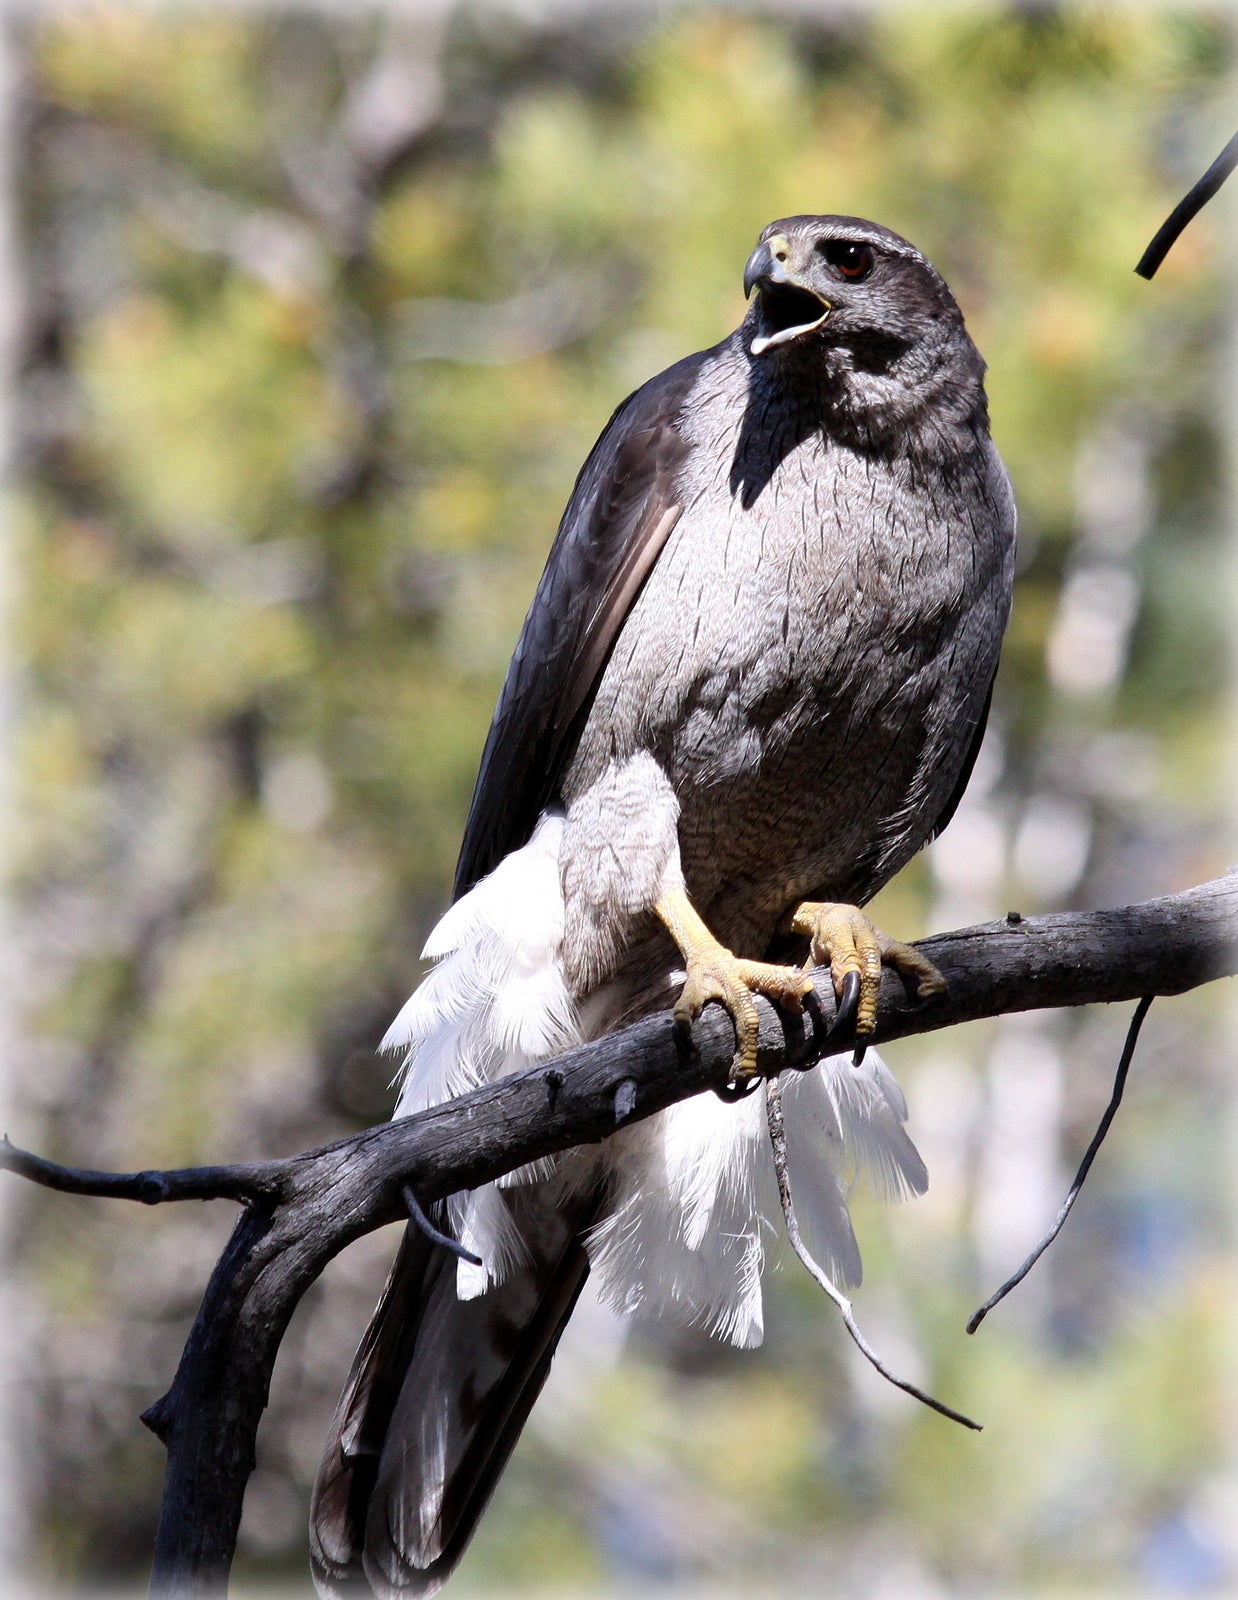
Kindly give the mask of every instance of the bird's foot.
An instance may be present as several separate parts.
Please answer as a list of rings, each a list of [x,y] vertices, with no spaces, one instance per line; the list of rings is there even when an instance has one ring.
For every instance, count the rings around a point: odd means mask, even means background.
[[[935,966],[917,950],[882,933],[857,906],[841,903],[803,902],[792,915],[792,931],[810,937],[809,965],[829,965],[836,994],[845,997],[848,977],[854,974],[859,979],[859,994],[855,1012],[855,1033],[860,1049],[875,1029],[883,963],[892,966],[904,977],[915,982],[918,998],[925,999],[945,991],[945,980]]]
[[[759,993],[776,1005],[800,1012],[813,986],[802,970],[739,958],[712,935],[682,890],[669,891],[657,902],[656,911],[682,952],[688,976],[674,1010],[674,1025],[681,1038],[690,1041],[692,1025],[709,1000],[720,1000],[732,1018],[736,1034],[736,1052],[730,1075],[731,1087],[753,1079],[757,1070],[759,1016],[752,996]]]
[[[754,1077],[757,1067],[759,1017],[752,995],[760,993],[773,1003],[800,1012],[813,984],[800,970],[739,958],[716,940],[687,954],[687,979],[674,1010],[674,1023],[680,1033],[690,1036],[693,1023],[710,1000],[720,1000],[730,1014],[736,1030],[736,1052],[730,1076],[733,1085]]]

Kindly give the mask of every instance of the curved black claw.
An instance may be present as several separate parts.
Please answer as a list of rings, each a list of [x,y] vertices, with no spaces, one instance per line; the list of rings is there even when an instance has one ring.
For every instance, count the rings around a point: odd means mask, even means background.
[[[844,1037],[853,1038],[861,991],[861,977],[858,971],[847,972],[844,980],[842,994],[838,1001],[834,1020],[829,1030],[829,1042],[835,1042]]]
[[[729,1081],[724,1084],[714,1084],[713,1091],[719,1099],[728,1104],[744,1100],[765,1081],[757,1074],[745,1080]]]
[[[812,1035],[809,1058],[804,1065],[815,1065],[818,1059],[826,1053],[831,1037],[831,1025],[824,1004],[818,991],[813,986],[804,997],[804,1008],[810,1018]]]
[[[691,1057],[698,1052],[693,1035],[693,1025],[690,1018],[680,1015],[675,1015],[672,1022],[672,1035],[677,1052],[683,1058]]]
[[[684,1015],[674,1016],[672,1023],[672,1036],[678,1053],[683,1060],[699,1053],[694,1037],[692,1020]],[[725,1103],[734,1103],[747,1097],[763,1080],[760,1076],[755,1075],[746,1081],[712,1085],[713,1091]]]

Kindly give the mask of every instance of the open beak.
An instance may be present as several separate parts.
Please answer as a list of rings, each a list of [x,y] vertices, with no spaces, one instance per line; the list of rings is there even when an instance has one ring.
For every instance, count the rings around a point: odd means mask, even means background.
[[[756,288],[760,294],[759,328],[751,343],[752,355],[759,356],[776,346],[788,343],[820,328],[832,307],[816,291],[803,284],[788,267],[790,244],[785,235],[777,234],[757,246],[747,262],[743,279],[746,297]]]

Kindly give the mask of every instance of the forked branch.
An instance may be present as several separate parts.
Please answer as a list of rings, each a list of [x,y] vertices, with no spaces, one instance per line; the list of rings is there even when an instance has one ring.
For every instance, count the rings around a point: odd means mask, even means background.
[[[419,1208],[575,1145],[591,1143],[695,1093],[726,1083],[734,1045],[729,1019],[713,1007],[697,1023],[692,1053],[677,1051],[668,1012],[402,1122],[383,1125],[294,1158],[234,1166],[120,1175],[63,1168],[2,1143],[0,1165],[48,1188],[150,1202],[227,1197],[245,1207],[208,1287],[171,1389],[144,1417],[168,1448],[168,1470],[151,1583],[158,1600],[188,1600],[225,1591],[260,1419],[278,1346],[298,1300],[329,1261],[356,1238],[408,1215],[407,1190]],[[1012,1012],[1177,994],[1238,970],[1238,878],[1237,873],[1173,896],[1115,910],[1008,919],[927,939],[918,946],[947,979],[947,993],[924,1006],[908,999],[895,975],[886,974],[876,1034],[882,1041]],[[760,1071],[769,1076],[812,1059],[812,1019],[776,1015],[760,1001],[762,1016]],[[816,975],[828,1020],[834,1014],[828,976]]]

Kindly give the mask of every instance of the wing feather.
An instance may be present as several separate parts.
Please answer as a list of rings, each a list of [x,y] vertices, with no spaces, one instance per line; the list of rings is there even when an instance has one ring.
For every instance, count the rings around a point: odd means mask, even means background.
[[[578,477],[520,636],[489,731],[459,858],[454,893],[457,899],[529,837],[541,812],[555,799],[601,675],[623,623],[681,513],[679,476],[690,446],[677,427],[687,399],[712,350],[683,359],[629,397],[615,412]]]
[[[970,745],[954,787],[942,811],[934,824],[929,837],[935,839],[945,830],[957,810],[972,776],[984,738],[991,708],[996,670],[995,668],[972,736]]]

